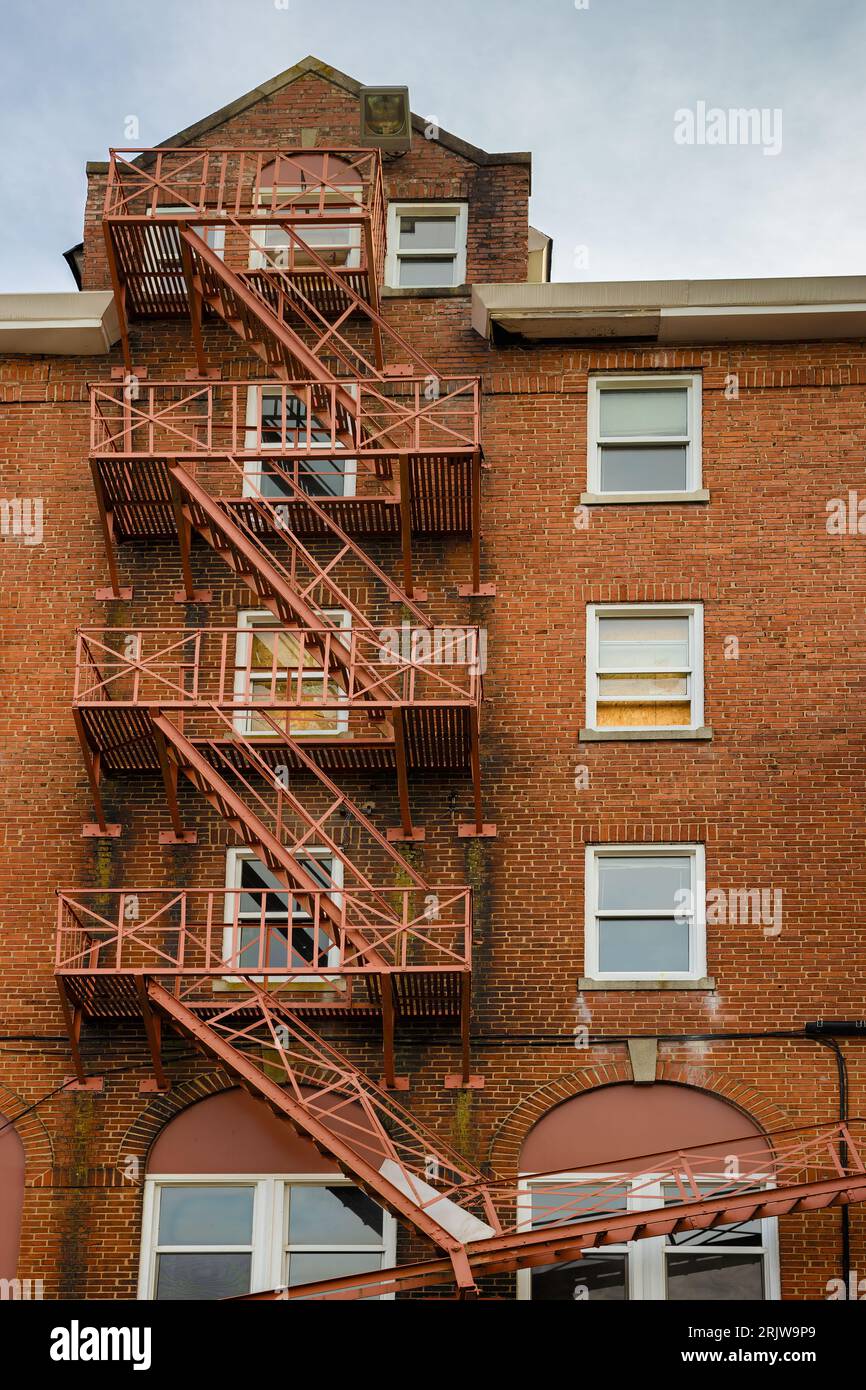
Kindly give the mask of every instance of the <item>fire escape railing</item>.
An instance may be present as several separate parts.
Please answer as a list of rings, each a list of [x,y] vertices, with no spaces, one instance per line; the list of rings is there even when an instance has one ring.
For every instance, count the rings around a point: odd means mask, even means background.
[[[251,379],[227,382],[151,381],[98,383],[91,386],[91,455],[96,457],[157,458],[260,457],[263,452],[314,459],[338,450],[380,461],[401,454],[464,454],[479,448],[479,380],[473,377],[401,377],[378,382],[362,378],[342,379],[340,383]],[[348,407],[341,393],[348,385],[352,399]],[[263,398],[270,405],[265,419],[261,407]]]
[[[59,893],[55,967],[69,981],[77,975],[90,979],[122,973],[172,978],[178,998],[202,1002],[201,980],[230,979],[246,975],[267,976],[272,992],[282,983],[292,991],[309,981],[330,983],[353,976],[373,976],[385,970],[418,974],[443,971],[464,972],[471,967],[471,890],[382,885],[370,889],[342,888],[284,893],[277,889],[238,888],[67,890]],[[383,957],[384,965],[373,964],[357,943],[362,938]]]
[[[434,887],[391,841],[422,838],[410,821],[407,782],[411,736],[423,758],[456,712],[450,737],[464,740],[475,791],[475,821],[459,833],[496,833],[481,818],[478,737],[483,656],[476,629],[434,630],[411,580],[410,530],[473,535],[473,593],[480,593],[478,537],[480,448],[478,381],[441,378],[379,312],[385,229],[381,156],[373,150],[187,149],[111,153],[103,226],[121,322],[125,379],[92,388],[90,457],[112,579],[111,596],[120,596],[114,544],[126,535],[178,535],[185,601],[208,601],[192,584],[191,540],[200,536],[275,617],[263,627],[79,632],[74,713],[98,815],[92,833],[110,834],[99,790],[104,768],[160,771],[172,823],[163,843],[195,843],[181,821],[180,780],[204,797],[271,878],[263,888],[75,890],[59,895],[56,974],[79,1082],[86,1078],[80,1038],[82,1017],[142,1016],[158,1087],[168,1085],[161,1053],[162,1023],[191,1038],[334,1158],[347,1174],[446,1253],[461,1288],[473,1286],[464,1243],[502,1229],[478,1170],[453,1153],[303,1021],[360,1001],[382,1015],[386,1087],[396,1087],[394,1029],[396,1017],[460,1017],[461,1070],[445,1084],[468,1085],[471,892],[462,886]],[[353,741],[345,718],[380,727],[394,749],[402,826],[384,835],[313,757],[316,740]],[[200,381],[152,383],[133,364],[129,324],[136,318],[188,313]],[[265,377],[224,384],[207,364],[204,328],[216,316],[264,363]],[[405,588],[390,580],[353,536],[390,527],[386,511],[362,510],[369,495],[398,507]],[[399,604],[429,647],[395,648],[367,616],[374,585]],[[376,1153],[325,1123],[320,1107],[360,1105],[375,1135]],[[353,460],[353,486],[335,508],[325,485],[335,458]],[[462,488],[465,510],[436,511],[430,499]],[[467,1206],[442,1194],[468,1184]]]
[[[405,634],[408,651],[401,650],[402,632],[398,629],[363,630],[258,624],[254,627],[83,629],[77,634],[73,704],[85,705],[110,701],[161,707],[217,706],[249,711],[260,704],[271,710],[342,711],[349,705],[370,713],[400,706],[461,705],[480,711],[483,689],[481,637],[478,628],[409,629]]]

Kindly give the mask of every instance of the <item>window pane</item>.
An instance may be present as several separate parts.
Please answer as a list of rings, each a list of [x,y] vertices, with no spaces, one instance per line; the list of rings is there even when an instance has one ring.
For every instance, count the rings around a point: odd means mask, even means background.
[[[599,621],[599,668],[630,673],[644,669],[664,669],[683,672],[690,669],[689,650],[689,619],[685,616],[600,616]]]
[[[649,854],[629,856],[604,854],[597,857],[598,873],[598,905],[601,910],[670,909],[678,905],[675,896],[678,891],[691,887],[691,856],[685,855],[662,856]]]
[[[627,1299],[627,1281],[628,1257],[624,1254],[599,1254],[586,1254],[579,1261],[538,1268],[532,1272],[532,1301],[571,1301],[588,1299],[588,1301],[622,1301]]]
[[[454,275],[455,257],[433,258],[423,257],[402,258],[399,262],[399,286],[404,287],[446,287],[454,284]]]
[[[215,1186],[161,1187],[158,1245],[245,1245],[251,1243],[254,1188],[250,1186]]]
[[[686,697],[688,693],[688,678],[684,676],[652,676],[606,675],[599,678],[598,696],[618,699],[631,698],[646,701],[663,696],[672,697]]]
[[[287,1281],[288,1285],[293,1286],[309,1282],[374,1271],[381,1268],[382,1258],[380,1253],[355,1253],[321,1252],[303,1253],[291,1252],[287,1259],[288,1268]]]
[[[239,916],[252,915],[259,918],[264,897],[266,915],[286,916],[288,912],[288,897],[279,879],[260,860],[244,857],[240,862],[240,887],[255,891],[240,893],[239,898]],[[261,890],[277,887],[284,890],[279,893],[265,893]]]
[[[288,963],[288,922],[283,928],[267,922],[263,933],[258,927],[245,927],[241,929],[240,938],[239,964],[243,969],[254,970],[266,965],[275,968],[285,968]]]
[[[356,1188],[347,1185],[327,1186],[315,1184],[293,1184],[288,1186],[289,1214],[288,1241],[289,1245],[382,1245],[383,1211],[373,1200]]]
[[[251,1255],[243,1253],[218,1253],[160,1254],[157,1258],[157,1270],[156,1299],[161,1301],[178,1300],[214,1300],[250,1292]]]
[[[327,968],[329,952],[336,944],[333,938],[326,930],[324,924],[320,924],[318,932],[312,927],[307,927],[295,921],[292,928],[292,966],[296,968],[313,965],[319,968]]]
[[[610,1183],[601,1179],[592,1183],[535,1183],[531,1184],[532,1228],[550,1224],[597,1218],[626,1211],[628,1186],[615,1182]]]
[[[688,388],[621,389],[601,387],[600,392],[600,430],[602,437],[636,436],[641,437],[664,435],[685,436],[688,432]]]
[[[308,495],[323,497],[344,495],[346,488],[346,461],[339,458],[317,458],[299,460],[299,485]]]
[[[687,488],[687,447],[671,445],[658,447],[634,447],[602,446],[601,451],[601,491],[606,492],[682,491]]]
[[[742,1246],[761,1247],[763,1243],[763,1224],[760,1217],[710,1229],[685,1231],[670,1234],[666,1237],[668,1244],[692,1246],[698,1244],[724,1246]],[[709,1199],[744,1190],[742,1186],[726,1184],[722,1182],[705,1181],[697,1184],[701,1195]],[[667,1183],[663,1187],[665,1204],[679,1202],[683,1199],[677,1184]],[[686,1182],[686,1192],[691,1192],[691,1185]]]
[[[763,1258],[759,1255],[710,1254],[703,1252],[691,1254],[677,1253],[667,1255],[667,1296],[670,1301],[702,1300],[715,1301],[761,1301],[764,1297]]]
[[[455,249],[457,220],[454,216],[446,217],[418,217],[400,216],[399,248],[409,250],[424,250]]]
[[[599,954],[599,969],[603,972],[613,972],[624,974],[650,972],[689,971],[689,928],[687,923],[678,923],[672,919],[645,919],[611,918],[598,920]]]
[[[691,706],[689,702],[679,703],[662,703],[655,701],[651,703],[602,703],[598,704],[596,724],[600,728],[688,727],[691,723]]]

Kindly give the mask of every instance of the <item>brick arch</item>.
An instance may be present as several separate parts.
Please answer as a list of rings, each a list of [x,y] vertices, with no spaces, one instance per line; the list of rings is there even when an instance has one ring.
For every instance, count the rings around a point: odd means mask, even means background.
[[[150,1148],[167,1123],[178,1114],[196,1102],[230,1089],[236,1089],[238,1083],[219,1068],[182,1083],[166,1094],[157,1096],[138,1116],[128,1128],[120,1142],[114,1162],[116,1168],[131,1157],[137,1158],[144,1169]]]
[[[633,1078],[630,1064],[624,1056],[621,1061],[609,1062],[568,1073],[540,1087],[521,1100],[503,1120],[493,1134],[488,1149],[488,1161],[493,1171],[506,1177],[517,1173],[521,1148],[529,1131],[538,1120],[557,1105],[590,1090],[619,1083],[632,1084]],[[686,1061],[659,1061],[657,1081],[680,1085],[707,1092],[739,1109],[765,1131],[783,1129],[792,1125],[792,1117],[766,1095],[734,1076],[722,1071],[693,1065]]]
[[[23,1146],[25,1157],[25,1185],[32,1185],[54,1166],[54,1155],[51,1137],[41,1118],[35,1110],[31,1110],[18,1119],[14,1116],[27,1109],[27,1102],[20,1096],[0,1083],[0,1113],[11,1123]]]

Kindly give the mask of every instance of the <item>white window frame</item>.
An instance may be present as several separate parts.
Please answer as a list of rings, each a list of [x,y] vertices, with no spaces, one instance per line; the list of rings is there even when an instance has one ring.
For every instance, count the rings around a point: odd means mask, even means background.
[[[705,848],[703,844],[664,844],[621,845],[617,844],[587,845],[585,849],[585,889],[584,976],[599,983],[637,980],[660,982],[705,980],[707,972],[706,949],[706,883]],[[691,911],[682,910],[675,915],[688,917],[689,935],[689,969],[685,971],[636,971],[602,972],[599,967],[599,944],[597,924],[599,916],[621,917],[626,915],[667,916],[672,915],[665,911],[627,913],[623,910],[598,910],[598,864],[600,859],[614,857],[678,857],[689,856],[691,863]]]
[[[262,417],[262,404],[265,396],[282,396],[283,387],[254,383],[248,386],[245,425],[245,450],[277,454],[283,452],[282,445],[259,442],[260,424]],[[314,501],[320,503],[356,496],[357,461],[355,457],[344,457],[339,452],[346,447],[339,441],[319,444],[311,442],[310,449],[320,449],[325,457],[333,457],[339,453],[339,461],[343,466],[342,474],[344,483],[344,491],[333,499],[314,497]],[[262,476],[261,459],[244,458],[244,469],[243,496],[259,496]],[[345,389],[351,394],[356,395],[358,387],[353,383],[348,383]],[[281,498],[276,497],[266,499],[273,505],[281,505]]]
[[[236,638],[233,692],[237,701],[246,697],[245,682],[253,635],[256,629],[255,619],[271,620],[268,624],[277,630],[281,625],[269,610],[243,609],[238,612],[238,630]],[[319,738],[345,735],[349,728],[349,709],[340,707],[330,710],[333,728],[292,728],[291,719],[287,720],[289,736],[293,738]],[[252,708],[237,710],[234,716],[234,727],[245,737],[254,740],[276,739],[280,735],[269,729],[257,730],[252,727],[254,716]],[[348,610],[338,609],[321,610],[322,619],[332,619],[335,632],[350,633],[352,616]],[[303,680],[326,680],[323,668],[304,668]],[[250,668],[250,679],[271,679],[272,671],[261,668]],[[297,668],[291,668],[286,680],[290,689],[291,673]]]
[[[619,733],[640,732],[646,735],[661,732],[682,734],[702,728],[704,717],[704,641],[703,604],[699,602],[685,603],[608,603],[587,605],[586,674],[586,722],[589,729],[615,736]],[[690,720],[688,724],[650,725],[598,725],[597,714],[599,702],[628,703],[628,697],[600,697],[598,691],[599,669],[599,619],[603,617],[632,617],[637,616],[687,617],[689,621],[689,648],[688,697],[662,697],[641,702],[635,696],[634,703],[681,704],[688,698],[690,705]],[[634,674],[665,675],[664,670],[649,669]]]
[[[681,1247],[669,1245],[666,1235],[599,1247],[589,1253],[627,1254],[627,1301],[667,1301],[667,1252]],[[781,1295],[778,1218],[761,1218],[761,1242],[752,1253],[761,1253],[763,1260],[765,1302],[780,1301]],[[605,1172],[566,1172],[528,1176],[519,1178],[519,1190],[529,1195],[534,1183],[571,1182],[580,1185],[609,1180],[620,1185],[629,1181],[629,1174]],[[670,1176],[642,1174],[631,1181],[641,1186],[627,1199],[627,1211],[651,1210],[662,1205],[664,1180]],[[519,1301],[531,1301],[532,1269],[526,1268],[517,1273],[517,1297]],[[531,1200],[520,1203],[524,1212],[520,1219],[520,1229],[532,1229]],[[744,1253],[744,1247],[731,1247],[730,1253]],[[713,1245],[712,1250],[724,1252],[726,1247]]]
[[[466,283],[468,212],[467,202],[428,201],[419,203],[405,202],[389,202],[387,217],[387,246],[385,266],[385,285],[405,291],[457,287]],[[455,249],[453,254],[442,248],[414,248],[410,251],[399,249],[399,219],[403,216],[420,218],[435,216],[455,218]],[[451,263],[453,267],[452,278],[428,286],[401,286],[399,278],[400,260],[432,258]]]
[[[261,862],[253,850],[242,846],[233,846],[226,850],[226,887],[227,891],[225,896],[223,950],[225,959],[230,959],[235,944],[233,939],[234,921],[233,904],[240,897],[242,864],[252,859]],[[332,990],[346,987],[347,981],[339,976],[320,974],[289,975],[283,974],[271,976],[251,976],[254,981],[280,987],[285,986]],[[337,909],[342,909],[343,895],[339,890],[344,886],[344,865],[342,860],[325,846],[305,846],[300,858],[331,859],[330,875],[335,891],[328,894]],[[334,943],[328,950],[327,966],[332,969],[338,969],[341,962],[340,943]],[[294,907],[294,894],[288,887],[284,892],[293,902],[291,913],[292,922],[303,922],[310,915]],[[244,985],[246,976],[224,977],[227,985]]]
[[[144,1187],[141,1244],[137,1299],[148,1301],[154,1298],[156,1289],[157,1255],[162,1252],[157,1242],[160,1190],[166,1187],[223,1186],[247,1186],[255,1188],[250,1291],[257,1292],[283,1287],[287,1236],[286,1185],[355,1186],[340,1173],[232,1174],[156,1175],[146,1177]],[[383,1209],[382,1269],[396,1264],[396,1220]],[[251,1247],[165,1247],[180,1252],[246,1251]],[[323,1245],[316,1247],[292,1247],[296,1250],[370,1251],[378,1247],[368,1245],[361,1247]],[[381,1297],[390,1301],[395,1295],[387,1294]]]
[[[655,497],[663,501],[700,493],[702,485],[702,379],[699,371],[679,374],[643,373],[589,376],[587,407],[587,473],[589,494],[607,499]],[[630,390],[662,390],[687,388],[688,414],[688,433],[684,436],[657,435],[613,436],[602,438],[600,432],[600,394],[605,389]],[[602,491],[601,445],[615,444],[639,446],[665,444],[686,444],[686,488],[673,491],[648,487],[623,491]]]
[[[250,225],[249,232],[251,242],[249,264],[250,270],[287,269],[291,261],[290,250],[293,246],[297,257],[297,246],[280,225],[280,210],[269,206],[275,198],[289,200],[305,193],[305,187],[299,184],[261,187],[258,194],[259,216],[277,218],[274,222]],[[332,225],[330,229],[336,233],[349,232],[346,243],[336,242],[331,245],[310,243],[312,250],[327,260],[327,252],[345,249],[348,253],[345,263],[332,267],[336,271],[359,269],[361,264],[362,240],[363,185],[338,185],[339,191],[324,189],[324,200],[346,208],[346,226]],[[328,228],[329,224],[318,221],[317,216],[322,184],[316,180],[310,193],[311,205],[310,225]],[[296,216],[303,203],[297,201],[292,209],[285,209],[286,216]],[[303,230],[296,222],[292,228],[303,241]],[[318,275],[318,267],[313,265],[302,268]],[[272,242],[267,239],[273,234],[286,238]],[[354,223],[352,209],[356,212],[359,220]]]
[[[218,224],[196,225],[190,222],[192,228],[220,258],[224,260],[225,248],[225,226]],[[196,210],[187,204],[182,205],[160,205],[155,210],[149,207],[146,211],[147,216],[158,219],[174,214],[183,213],[191,213]],[[155,239],[148,236],[149,228],[146,228],[145,234],[155,261],[164,266],[168,264],[160,246]]]

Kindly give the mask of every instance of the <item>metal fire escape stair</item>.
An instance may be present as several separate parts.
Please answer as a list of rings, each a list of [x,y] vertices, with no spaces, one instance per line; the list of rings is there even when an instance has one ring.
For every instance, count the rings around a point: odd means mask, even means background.
[[[337,815],[350,819],[372,839],[393,864],[394,870],[421,890],[432,891],[429,884],[313,760],[298,742],[264,713],[261,717],[268,721],[305,772],[312,774],[328,798],[318,814],[309,809],[262,757],[252,741],[243,735],[217,706],[212,706],[213,720],[229,734],[231,753],[218,740],[192,742],[166,713],[153,714],[153,723],[173,764],[268,867],[298,892],[314,892],[323,886],[298,861],[306,845],[323,846],[339,857],[348,878],[341,887],[357,887],[373,893],[373,884],[329,832],[326,824]],[[351,940],[364,962],[385,965],[374,943],[355,933]],[[322,909],[331,917],[335,930],[340,927],[340,915],[325,896]],[[270,802],[250,781],[251,774],[257,776],[272,796]],[[243,796],[232,787],[227,777],[241,781]],[[303,827],[298,835],[291,829],[297,822]],[[386,899],[379,897],[380,909],[387,910]]]
[[[280,1291],[276,1297],[340,1297],[409,1289],[452,1279],[463,1296],[474,1293],[476,1276],[580,1257],[581,1250],[679,1230],[702,1229],[734,1220],[866,1200],[866,1168],[846,1126],[818,1127],[815,1138],[773,1139],[772,1174],[766,1174],[767,1148],[762,1139],[760,1188],[701,1196],[701,1169],[686,1155],[667,1156],[665,1170],[679,1190],[679,1200],[662,1210],[577,1217],[573,1202],[551,1223],[530,1231],[516,1186],[485,1175],[436,1137],[256,978],[241,971],[243,996],[212,995],[196,1010],[179,987],[172,994],[159,980],[162,963],[131,971],[158,1074],[161,1070],[157,1016],[185,1035],[333,1159],[345,1174],[436,1247],[438,1256],[412,1265]],[[207,309],[223,320],[270,372],[282,380],[303,378],[336,388],[335,402],[351,410],[353,403],[333,369],[384,381],[405,367],[384,365],[383,343],[389,341],[424,374],[437,374],[380,316],[374,283],[368,303],[320,257],[295,226],[268,212],[331,290],[329,315],[305,291],[301,279],[276,268],[235,272],[194,228],[204,202],[203,193],[181,220],[175,216],[199,370],[206,371],[202,324]],[[316,898],[331,929],[341,928],[355,959],[382,969],[384,1031],[393,1029],[392,987],[380,936],[341,918],[302,861],[304,849],[322,842],[338,856],[351,882],[372,886],[324,824],[333,813],[346,810],[416,886],[426,882],[316,766],[298,742],[280,730],[297,761],[317,782],[325,810],[311,810],[279,779],[253,743],[214,705],[210,713],[228,729],[228,738],[195,740],[163,710],[153,714],[172,816],[178,830],[177,777],[185,777],[300,900]],[[349,554],[378,580],[397,587],[328,519],[337,555],[323,565],[284,524],[273,502],[259,496],[255,508],[287,555],[281,563],[255,530],[238,522],[201,479],[175,460],[170,469],[178,520],[187,597],[193,596],[188,547],[192,530],[201,535],[279,621],[321,630],[324,602],[346,608],[369,628],[370,622],[334,579],[333,567]],[[146,217],[133,218],[121,200],[117,234],[120,248],[147,247]],[[56,972],[79,1077],[83,1075],[79,1044],[82,1005],[70,1006],[61,967]],[[135,176],[154,189],[148,211],[157,213],[157,187],[174,203],[178,194],[160,180],[169,152],[156,152],[156,174],[137,167]],[[373,357],[348,342],[342,331],[354,313],[366,317]],[[121,312],[125,313],[127,291],[106,223],[106,239]],[[228,215],[209,218],[248,242],[254,240],[247,226]],[[151,266],[142,273],[158,298],[164,272]],[[418,622],[427,621],[407,595],[396,591]],[[125,322],[122,339],[128,372],[132,368]],[[99,945],[87,942],[84,953],[98,959]],[[385,920],[387,933],[401,925]],[[339,664],[339,638],[332,652]]]
[[[502,1229],[484,1193],[486,1182],[483,1173],[447,1147],[380,1087],[320,1037],[283,1002],[252,981],[247,981],[251,997],[204,1020],[153,979],[146,986],[148,1001],[180,1033],[191,1038],[203,1052],[228,1068],[251,1094],[261,1099],[332,1160],[362,1189],[444,1252],[459,1288],[471,1290],[475,1282],[464,1253],[467,1240],[485,1240]],[[493,1224],[447,1195],[455,1188],[466,1192],[470,1202],[489,1216]]]
[[[451,1202],[426,1181],[443,1164],[442,1145],[361,1071],[326,1044],[283,1003],[269,996],[256,979],[243,975],[244,995],[221,1008],[218,995],[202,1016],[159,983],[157,967],[137,976],[137,987],[157,1073],[162,1074],[154,1009],[228,1067],[239,1080],[331,1155],[348,1175],[446,1254],[460,1288],[471,1289],[474,1282],[463,1253],[465,1240],[493,1234],[497,1228]],[[314,905],[352,960],[378,973],[387,1054],[393,1054],[393,980],[382,948],[401,928],[401,919],[325,826],[338,811],[353,817],[389,859],[401,880],[427,890],[427,882],[329,779],[284,728],[278,733],[298,764],[316,780],[326,808],[310,810],[276,774],[249,739],[214,704],[210,711],[224,737],[193,740],[165,710],[153,711],[152,721],[176,835],[183,837],[177,798],[178,776],[185,777],[299,901]],[[404,358],[426,375],[435,376],[424,359],[390,329],[379,313],[375,288],[366,302],[287,224],[283,229],[332,289],[330,319],[293,278],[273,268],[262,274],[233,271],[187,220],[176,224],[199,370],[206,371],[202,326],[206,309],[219,316],[278,380],[306,379],[329,387],[330,411],[353,412],[354,400],[332,369],[385,382],[383,338],[399,345]],[[287,526],[275,502],[257,494],[251,508],[268,540],[230,511],[200,477],[176,459],[169,464],[173,503],[180,539],[186,598],[195,599],[190,563],[191,533],[199,534],[280,622],[320,632],[327,606],[348,610],[356,624],[370,630],[373,624],[335,579],[335,567],[349,558],[425,627],[425,615],[306,493],[302,500],[318,513],[336,552],[322,563]],[[304,849],[323,845],[341,860],[343,894],[358,884],[373,898],[382,924],[372,936],[339,909],[304,863]],[[315,1096],[343,1110],[348,1103],[359,1104],[381,1151],[376,1164],[364,1153],[365,1135],[349,1145],[323,1122]],[[372,359],[341,332],[355,313],[365,314],[373,349]],[[445,1160],[450,1182],[477,1185],[483,1176],[454,1155]],[[336,634],[330,638],[331,662],[350,672],[349,654]],[[227,215],[226,232],[252,243],[251,231]],[[76,1052],[80,1016],[72,1018],[61,978],[59,982]],[[356,662],[352,671],[355,688],[365,675]],[[277,1060],[282,1086],[267,1074]],[[131,371],[128,335],[123,333],[127,367]],[[232,457],[228,463],[243,477],[243,466]],[[257,1047],[260,1065],[248,1054]],[[401,362],[391,373],[410,370]]]

